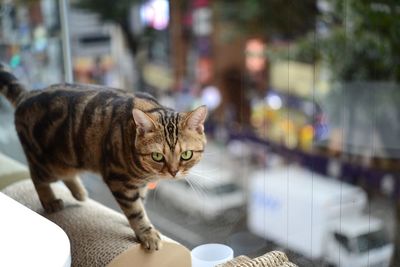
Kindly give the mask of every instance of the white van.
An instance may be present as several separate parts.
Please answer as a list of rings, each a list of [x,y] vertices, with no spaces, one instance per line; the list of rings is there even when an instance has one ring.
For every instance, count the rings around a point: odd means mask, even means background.
[[[370,216],[363,213],[367,203],[366,193],[360,188],[316,174],[298,166],[288,166],[279,168],[256,172],[250,181],[250,189],[248,207],[248,226],[252,232],[291,250],[299,253],[310,259],[321,259],[330,264],[343,267],[388,267],[393,251],[393,246],[385,235],[383,222],[379,219]]]

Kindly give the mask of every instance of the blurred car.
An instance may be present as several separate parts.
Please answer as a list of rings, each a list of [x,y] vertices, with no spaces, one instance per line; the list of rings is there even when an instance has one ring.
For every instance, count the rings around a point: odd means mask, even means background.
[[[203,172],[203,174],[195,174],[200,168],[193,167],[193,172],[185,179],[173,182],[170,181],[160,182],[157,189],[157,195],[164,200],[166,200],[179,209],[188,214],[201,217],[207,220],[211,220],[223,217],[231,217],[238,216],[241,208],[245,206],[246,197],[242,189],[235,183],[231,177],[233,174],[230,170],[222,169],[218,169],[209,173]]]

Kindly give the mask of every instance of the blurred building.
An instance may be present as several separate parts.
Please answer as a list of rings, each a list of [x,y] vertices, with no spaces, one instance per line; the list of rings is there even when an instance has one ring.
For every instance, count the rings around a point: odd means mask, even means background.
[[[100,84],[120,88],[132,88],[135,77],[131,59],[127,50],[124,44],[124,40],[119,28],[115,25],[111,23],[105,23],[100,20],[97,14],[75,8],[71,8],[69,14],[69,18],[71,42],[75,78],[76,82]]]

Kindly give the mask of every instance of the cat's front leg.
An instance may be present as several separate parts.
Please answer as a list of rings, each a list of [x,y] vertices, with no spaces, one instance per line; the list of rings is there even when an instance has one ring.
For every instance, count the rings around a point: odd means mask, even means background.
[[[143,247],[151,251],[158,250],[161,248],[161,240],[160,233],[154,227],[151,223],[145,211],[142,199],[145,199],[143,194],[145,190],[143,188],[133,189],[125,189],[118,186],[114,186],[111,184],[109,184],[112,193],[129,221],[130,225],[134,231],[138,240],[140,241]]]

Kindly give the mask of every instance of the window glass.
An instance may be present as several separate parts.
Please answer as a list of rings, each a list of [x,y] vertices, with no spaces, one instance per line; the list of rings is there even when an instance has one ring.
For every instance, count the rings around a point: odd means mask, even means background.
[[[375,230],[350,240],[336,232],[334,238],[344,250],[357,252],[357,262],[366,262],[365,255],[373,255],[372,263],[400,263],[400,241],[394,238],[400,234],[400,83],[400,4],[398,0],[357,1],[353,0],[315,0],[293,1],[258,0],[213,0],[168,1],[164,0],[120,1],[70,0],[68,13],[69,39],[62,40],[59,1],[41,0],[37,1],[0,1],[0,59],[30,91],[40,90],[52,84],[64,82],[63,42],[70,45],[74,83],[99,85],[103,88],[120,88],[130,93],[145,92],[151,94],[163,105],[179,112],[189,112],[202,105],[207,105],[207,117],[203,127],[208,143],[192,155],[202,154],[200,162],[181,180],[176,178],[161,182],[151,180],[145,206],[151,221],[160,232],[191,249],[204,243],[223,243],[231,246],[235,254],[255,257],[276,249],[285,250],[292,261],[300,266],[319,266],[327,260],[339,266],[354,266],[325,248],[333,222],[337,228],[355,218],[360,222],[355,228]],[[14,109],[4,96],[0,96],[0,153],[27,164],[14,125]],[[83,180],[91,198],[117,211],[122,212],[106,184],[96,173],[82,173]],[[183,129],[178,129],[176,160],[170,165],[169,146],[163,150],[163,160],[157,163],[163,171],[192,164],[181,159],[182,150],[192,150],[192,144],[182,137]],[[133,145],[126,150],[135,153],[137,147]],[[387,229],[387,236],[381,234]]]

